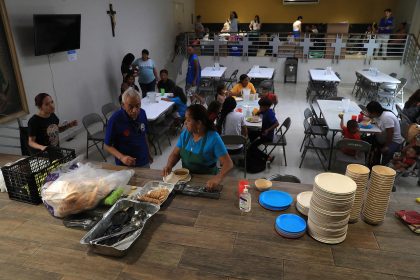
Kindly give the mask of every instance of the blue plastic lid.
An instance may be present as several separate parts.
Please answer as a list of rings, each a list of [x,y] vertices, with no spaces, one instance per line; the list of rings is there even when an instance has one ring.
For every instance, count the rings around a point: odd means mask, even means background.
[[[306,230],[306,221],[302,218],[299,216],[295,214],[282,214],[284,215],[279,215],[276,219],[276,227],[277,227],[283,231],[286,232],[294,233],[298,233],[302,232]]]
[[[373,127],[373,125],[372,124],[364,125],[360,123],[359,126],[360,128],[369,129]]]
[[[275,211],[280,211],[288,209],[291,206],[279,207],[271,207],[267,205],[260,201],[259,200],[259,204],[264,208],[268,210]]]
[[[281,208],[290,206],[293,201],[293,200],[292,196],[285,192],[280,191],[276,190],[271,190],[264,192],[259,196],[259,200],[261,204],[270,208]]]

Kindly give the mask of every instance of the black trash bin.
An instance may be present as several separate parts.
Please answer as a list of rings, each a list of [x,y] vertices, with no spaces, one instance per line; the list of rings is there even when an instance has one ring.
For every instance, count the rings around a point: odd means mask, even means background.
[[[284,79],[284,83],[290,82],[297,83],[297,75],[298,59],[296,58],[287,58],[285,64]]]

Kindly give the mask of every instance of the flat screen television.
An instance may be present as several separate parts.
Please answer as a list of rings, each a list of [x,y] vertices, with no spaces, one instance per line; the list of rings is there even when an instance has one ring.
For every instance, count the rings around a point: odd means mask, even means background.
[[[80,14],[36,14],[33,15],[34,29],[34,36],[35,54],[36,56],[71,50],[80,49],[81,16]]]

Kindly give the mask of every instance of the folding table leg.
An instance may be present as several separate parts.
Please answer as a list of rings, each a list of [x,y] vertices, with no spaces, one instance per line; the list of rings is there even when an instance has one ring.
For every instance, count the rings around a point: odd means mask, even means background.
[[[328,170],[332,169],[331,168],[331,164],[332,156],[334,145],[334,139],[337,132],[338,131],[333,131],[332,134],[332,136],[330,150],[329,157],[328,166]]]

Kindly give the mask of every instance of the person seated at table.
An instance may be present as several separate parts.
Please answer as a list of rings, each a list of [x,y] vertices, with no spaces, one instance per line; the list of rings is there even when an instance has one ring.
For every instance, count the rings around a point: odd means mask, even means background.
[[[344,125],[343,116],[342,114],[339,115],[340,121],[340,126],[342,130],[342,134],[344,139],[346,139],[361,140],[361,136],[359,126],[356,120],[349,120],[347,121],[347,125]],[[345,148],[341,150],[343,153],[351,156],[355,156],[356,155],[356,151],[352,149]]]
[[[271,88],[267,86],[263,86],[262,89],[261,96],[259,97],[264,98],[270,99],[269,100],[273,103],[271,104],[276,105],[278,104],[278,100],[277,95],[273,92],[269,91],[271,90]]]
[[[232,168],[233,163],[219,134],[215,131],[213,123],[209,121],[207,110],[201,104],[193,104],[187,108],[186,114],[185,127],[179,138],[176,146],[170,155],[167,163],[163,170],[162,175],[166,176],[170,174],[174,166],[181,160],[183,168],[187,168],[192,174],[204,174],[215,175],[205,183],[208,189],[212,189],[217,187]],[[217,163],[218,159],[222,168],[218,173]]]
[[[415,164],[420,154],[420,147],[414,146],[408,145],[410,146],[407,146],[403,149],[400,157],[394,157],[391,162],[390,167],[399,172],[404,172]]]
[[[229,90],[228,92],[224,83],[217,85],[215,100],[219,102],[221,104],[223,104],[225,100],[229,95]]]
[[[222,107],[222,105],[220,102],[216,101],[212,101],[209,105],[207,110],[208,112],[208,116],[209,120],[213,123],[215,123],[215,122],[218,117]]]
[[[168,70],[164,69],[163,68],[160,72],[160,79],[158,83],[157,82],[157,87],[159,92],[169,93],[173,93],[176,86],[174,82],[170,79],[168,77]]]
[[[141,97],[140,93],[132,88],[128,88],[122,95],[122,108],[114,113],[108,121],[105,134],[104,145],[105,150],[114,156],[116,165],[131,166],[149,168],[153,160],[150,151],[147,139],[148,125],[147,117],[145,111],[141,107]]]
[[[237,105],[236,100],[232,97],[227,97],[222,107],[219,118],[217,120],[217,130],[220,135],[241,135],[246,138],[248,134],[247,127],[246,128],[244,117],[242,113],[234,111]],[[243,149],[243,144],[237,145],[226,145],[229,154],[237,154],[241,153]]]
[[[58,117],[55,114],[55,107],[54,102],[50,95],[46,93],[40,93],[35,98],[35,104],[39,111],[28,120],[28,132],[29,136],[28,141],[29,151],[31,154],[35,154],[46,149],[49,146],[59,146],[59,132],[62,132],[72,127],[77,126],[78,122],[74,120],[66,124],[60,126]]]
[[[186,102],[187,104],[187,98],[182,88],[177,86],[175,86],[173,91],[173,95],[172,97],[162,98],[161,100],[172,102],[174,102],[176,106],[176,112],[174,112],[174,118],[179,120],[180,119],[184,119],[185,115],[185,112],[187,108]]]
[[[261,131],[249,131],[249,138],[252,143],[250,146],[249,151],[252,155],[260,158],[264,161],[272,162],[274,160],[274,156],[269,156],[260,150],[259,151],[258,146],[265,142],[269,142],[273,141],[275,129],[280,125],[275,115],[275,112],[271,109],[272,103],[269,99],[265,98],[261,98],[258,103],[260,107],[259,111],[257,113],[258,115],[262,115],[262,124]]]
[[[256,92],[254,85],[251,83],[249,78],[246,74],[242,74],[239,79],[239,83],[236,84],[230,91],[232,96],[240,96],[242,95],[242,91],[244,88],[248,88],[252,94],[255,94]]]
[[[128,73],[124,78],[124,80],[121,86],[119,98],[119,102],[121,105],[122,101],[122,95],[127,89],[131,87],[137,91],[141,92],[140,91],[138,87],[135,83],[135,78],[133,74],[132,73]]]
[[[404,140],[401,135],[401,131],[400,124],[397,118],[392,111],[386,109],[381,106],[381,104],[376,101],[372,101],[367,104],[366,108],[369,118],[375,119],[378,126],[381,131],[381,134],[376,134],[374,138],[369,141],[375,145],[374,149],[379,149],[382,155],[382,159],[381,164],[386,165],[392,158],[394,153],[401,150],[401,146]]]

